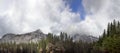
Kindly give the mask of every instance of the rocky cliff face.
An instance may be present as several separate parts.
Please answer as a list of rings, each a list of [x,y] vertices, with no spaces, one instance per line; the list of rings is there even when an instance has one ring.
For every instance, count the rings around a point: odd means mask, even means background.
[[[42,30],[37,30],[35,31],[23,34],[15,34],[9,33],[4,35],[0,40],[1,43],[7,42],[11,42],[14,43],[12,42],[21,43],[26,43],[35,42],[35,43],[41,40],[42,39],[46,38],[47,36],[47,34],[45,34],[42,32],[40,31]],[[91,36],[84,35],[76,34],[72,36],[73,40],[73,41],[77,41],[82,40],[84,42],[88,42],[89,43],[95,41],[99,40],[98,39],[98,38]]]
[[[35,31],[23,34],[14,34],[10,33],[6,34],[1,38],[0,42],[10,42],[23,43],[33,42],[37,42],[42,39],[46,37],[46,34],[43,33],[39,30],[37,30]]]
[[[74,41],[78,41],[81,40],[81,41],[90,43],[98,40],[98,38],[93,36],[85,35],[75,34],[74,36],[73,34],[73,39]]]

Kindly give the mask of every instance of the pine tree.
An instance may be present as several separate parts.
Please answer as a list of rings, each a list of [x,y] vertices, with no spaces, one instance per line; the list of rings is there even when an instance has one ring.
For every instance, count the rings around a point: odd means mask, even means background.
[[[100,38],[97,44],[100,45],[97,47],[101,48],[103,49],[99,49],[106,53],[120,53],[119,49],[120,51],[120,35],[119,37],[120,33],[120,24],[118,20],[118,22],[114,20],[113,22],[108,24],[107,32],[107,34],[105,29],[102,35],[103,37]],[[106,35],[108,36],[105,36]]]
[[[112,30],[111,26],[113,25],[109,23],[108,22],[107,32],[107,36],[109,36],[110,32],[110,30]]]

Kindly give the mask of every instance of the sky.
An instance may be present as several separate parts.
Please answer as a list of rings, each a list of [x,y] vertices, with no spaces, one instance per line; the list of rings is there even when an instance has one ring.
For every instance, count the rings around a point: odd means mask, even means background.
[[[82,3],[82,0],[72,0],[67,2],[72,10],[72,12],[80,13],[81,14],[80,18],[82,19],[80,20],[84,20],[86,14],[85,11],[84,7]]]
[[[0,37],[7,33],[17,33],[19,34],[34,31],[38,29],[39,29],[45,33],[47,33],[46,34],[50,32],[56,34],[58,34],[60,32],[65,32],[69,34],[83,34],[92,35],[97,37],[100,36],[103,32],[103,30],[107,28],[107,23],[113,21],[114,19],[119,20],[120,20],[120,0],[0,0]]]

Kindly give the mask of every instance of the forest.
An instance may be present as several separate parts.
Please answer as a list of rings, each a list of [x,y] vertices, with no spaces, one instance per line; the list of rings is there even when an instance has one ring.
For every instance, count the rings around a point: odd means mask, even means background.
[[[37,43],[22,43],[18,44],[14,43],[0,43],[0,53],[120,53],[120,22],[115,20],[113,22],[109,23],[108,24],[107,29],[104,30],[102,35],[99,38],[99,40],[91,43],[84,42],[80,40],[78,41],[73,41],[73,38],[68,35],[66,34],[68,33],[61,32],[60,35],[56,35],[51,33],[47,34],[47,37],[46,38],[41,40]]]

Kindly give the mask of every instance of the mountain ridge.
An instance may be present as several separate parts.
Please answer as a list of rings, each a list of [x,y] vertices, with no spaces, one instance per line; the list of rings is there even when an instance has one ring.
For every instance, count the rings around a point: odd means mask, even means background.
[[[19,44],[20,43],[25,43],[34,42],[35,43],[41,40],[42,39],[46,38],[47,36],[47,34],[45,34],[39,29],[37,30],[35,30],[35,31],[22,34],[18,34],[8,33],[3,36],[0,40],[0,42],[4,43],[5,42],[15,42]],[[99,40],[98,39],[98,38],[91,36],[84,35],[76,34],[74,35],[72,35],[73,41],[77,41],[82,40],[84,42],[88,42],[89,43],[95,41]]]
[[[33,42],[37,42],[42,39],[46,37],[46,33],[45,35],[42,31],[41,33],[41,30],[37,30],[35,31],[23,34],[14,34],[10,33],[6,34],[1,38],[1,42],[10,42],[23,43]]]

